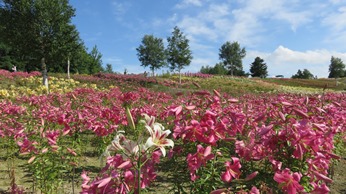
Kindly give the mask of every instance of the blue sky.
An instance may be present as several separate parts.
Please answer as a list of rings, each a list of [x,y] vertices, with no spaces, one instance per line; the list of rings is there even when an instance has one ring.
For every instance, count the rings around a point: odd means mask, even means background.
[[[238,41],[240,45],[246,49],[247,54],[243,61],[243,69],[248,73],[250,65],[258,55],[267,63],[269,75],[276,75],[280,74],[286,77],[290,77],[300,69],[307,69],[319,77],[327,77],[331,56],[341,58],[346,64],[346,0],[340,0],[70,0],[70,4],[76,9],[76,16],[72,21],[76,26],[86,46],[91,50],[93,46],[97,44],[98,50],[104,55],[102,59],[104,66],[108,63],[112,64],[113,70],[122,73],[127,69],[129,73],[142,73],[150,70],[141,66],[137,56],[136,48],[139,46],[144,35],[151,34],[157,37],[163,38],[165,42],[175,26],[179,27],[190,41],[190,47],[194,57],[190,65],[183,70],[183,72],[198,72],[202,66],[213,66],[220,61],[218,55],[220,46],[227,41]],[[160,73],[167,70],[160,70],[156,73]]]

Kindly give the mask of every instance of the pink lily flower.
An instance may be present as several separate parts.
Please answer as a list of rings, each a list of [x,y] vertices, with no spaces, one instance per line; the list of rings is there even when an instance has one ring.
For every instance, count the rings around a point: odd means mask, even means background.
[[[188,167],[190,172],[191,180],[193,181],[197,179],[198,178],[195,173],[201,166],[206,164],[207,162],[208,161],[214,158],[214,154],[211,153],[212,148],[209,146],[205,148],[204,149],[202,145],[197,145],[197,153],[193,154],[191,154],[189,153],[187,157]]]
[[[232,163],[229,161],[225,162],[226,170],[226,172],[223,172],[221,176],[221,179],[225,182],[231,182],[233,178],[234,178],[238,179],[241,173],[239,169],[241,168],[241,164],[240,163],[239,158],[235,157],[232,157]]]
[[[301,174],[296,172],[292,173],[289,168],[284,169],[284,170],[280,172],[281,171],[276,172],[274,176],[274,180],[279,183],[279,185],[283,190],[289,194],[295,194],[299,192],[304,190],[304,187],[299,184],[299,182],[302,176]]]

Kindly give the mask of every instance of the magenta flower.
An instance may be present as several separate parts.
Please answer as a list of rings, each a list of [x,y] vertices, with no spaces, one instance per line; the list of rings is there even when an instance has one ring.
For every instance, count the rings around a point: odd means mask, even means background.
[[[274,178],[275,181],[279,183],[279,187],[283,189],[282,190],[288,193],[289,194],[296,194],[296,193],[304,190],[304,189],[299,183],[300,180],[302,176],[300,173],[296,172],[293,173],[289,170],[291,169],[286,168],[280,172],[279,171],[275,173]]]
[[[252,173],[245,178],[246,181],[252,180],[253,179],[257,176],[258,172],[259,171],[256,171]]]
[[[330,190],[326,184],[319,185],[315,183],[312,183],[313,187],[314,185],[314,190],[310,193],[315,194],[326,194],[330,192]]]
[[[210,194],[227,194],[228,193],[228,189],[224,188],[220,189],[218,189],[211,192]]]
[[[241,173],[239,169],[241,168],[241,164],[240,163],[239,158],[235,157],[232,157],[232,162],[229,161],[225,162],[226,170],[226,172],[223,172],[221,176],[221,179],[225,182],[229,183],[230,182],[235,178],[236,179],[238,179]]]
[[[58,130],[53,131],[53,130],[51,131],[47,131],[45,132],[45,136],[47,139],[49,144],[52,145],[56,145],[57,143],[57,141],[60,135],[60,131]]]
[[[83,171],[83,174],[82,172],[81,176],[83,180],[81,187],[82,185],[82,189],[89,189],[90,187],[88,184],[90,180],[90,178],[88,176],[86,171]]]
[[[214,158],[214,154],[211,153],[211,146],[209,146],[205,148],[204,149],[202,145],[197,145],[197,152],[194,154],[188,154],[187,159],[188,166],[190,173],[192,182],[198,178],[195,173],[201,166],[206,164],[206,162]]]
[[[258,190],[257,187],[253,186],[250,191],[249,194],[260,194],[259,188]]]

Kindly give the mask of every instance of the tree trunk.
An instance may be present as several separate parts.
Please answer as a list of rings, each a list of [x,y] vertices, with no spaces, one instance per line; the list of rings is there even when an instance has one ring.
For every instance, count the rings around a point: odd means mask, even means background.
[[[179,69],[179,84],[181,87],[181,69]]]
[[[232,65],[230,69],[231,69],[231,77],[233,77],[233,74],[234,70]]]
[[[45,58],[42,58],[41,60],[42,70],[42,74],[43,78],[42,83],[45,87],[46,86],[47,91],[49,94],[48,81],[47,69],[46,67]]]
[[[70,78],[70,59],[68,56],[67,65],[67,76],[69,80]]]

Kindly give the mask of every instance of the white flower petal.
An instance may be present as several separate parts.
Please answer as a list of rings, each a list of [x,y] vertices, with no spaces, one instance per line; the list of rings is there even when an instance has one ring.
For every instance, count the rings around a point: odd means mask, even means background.
[[[170,146],[172,149],[174,146],[174,142],[172,140],[168,139],[165,140],[167,141],[165,145],[168,146]]]
[[[149,137],[146,142],[145,145],[145,146],[147,149],[156,144],[154,143],[152,137]]]
[[[154,132],[152,128],[150,126],[146,125],[145,127],[148,131],[151,136]]]
[[[164,130],[164,127],[159,123],[154,123],[153,125],[154,131],[160,131]]]
[[[163,157],[165,157],[166,153],[166,151],[164,147],[162,146],[159,147],[162,153]]]
[[[172,132],[169,130],[165,130],[165,132],[164,130],[162,134],[166,134],[164,135],[167,136]]]

